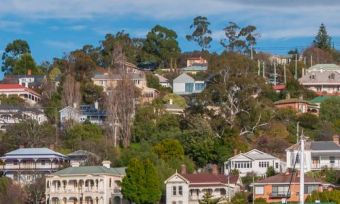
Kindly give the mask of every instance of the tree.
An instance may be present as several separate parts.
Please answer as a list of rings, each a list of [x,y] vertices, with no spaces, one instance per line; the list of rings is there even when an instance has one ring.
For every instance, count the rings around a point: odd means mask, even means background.
[[[72,127],[66,131],[66,136],[64,139],[65,147],[66,147],[72,150],[84,149],[90,151],[97,152],[102,150],[102,146],[101,148],[99,144],[103,144],[104,138],[103,130],[97,125],[85,122],[86,123],[81,124],[77,124]]]
[[[266,173],[266,176],[269,177],[276,175],[276,174],[275,170],[273,166],[268,166]]]
[[[68,73],[68,75],[67,73],[63,82],[63,95],[62,93],[63,104],[66,106],[74,106],[75,104],[79,105],[80,104],[81,96],[80,88],[80,84],[79,82],[75,80],[75,78],[72,74]]]
[[[320,108],[320,119],[322,120],[329,121],[333,123],[339,118],[340,118],[340,98],[336,97],[332,97],[328,99],[321,103]]]
[[[26,188],[27,195],[28,199],[27,199],[26,203],[32,204],[36,204],[45,202],[45,178],[44,176],[42,177],[36,177],[34,182],[27,185]]]
[[[240,193],[236,193],[232,199],[231,200],[231,204],[243,204],[248,203],[247,197],[247,193],[241,192]]]
[[[207,17],[202,16],[198,16],[194,18],[193,23],[190,27],[190,29],[194,28],[194,30],[192,33],[192,34],[186,36],[186,39],[189,41],[193,41],[197,43],[202,49],[203,50],[208,50],[206,49],[210,48],[210,44],[212,40],[211,33],[212,33],[210,29],[209,28],[210,23],[207,18]]]
[[[161,88],[161,85],[160,85],[158,77],[156,76],[152,73],[146,73],[147,87],[154,88],[158,90]]]
[[[331,38],[328,34],[325,25],[322,23],[319,28],[318,34],[316,36],[313,42],[314,46],[324,50],[330,50],[331,48]]]
[[[17,39],[7,45],[4,52],[2,56],[2,71],[6,73],[11,73],[13,70],[16,63],[22,54],[26,54],[31,52],[28,44],[27,41],[23,40]]]
[[[13,68],[12,74],[27,74],[29,69],[30,71],[31,69],[31,73],[34,74],[41,74],[42,72],[43,71],[39,69],[30,53],[23,53],[16,62]]]
[[[213,198],[213,196],[208,192],[206,192],[203,196],[202,200],[199,200],[199,204],[216,204],[222,199],[220,198]]]
[[[176,64],[177,58],[178,58],[180,53],[180,49],[177,40],[177,35],[175,31],[159,25],[156,25],[147,35],[147,37],[144,43],[143,50],[148,53],[154,56],[156,56],[164,67],[177,68],[177,62]]]
[[[184,157],[184,151],[183,147],[179,141],[174,139],[165,139],[160,142],[153,147],[153,151],[160,157],[158,158],[165,160],[163,161],[167,161],[177,159],[183,159]]]
[[[122,184],[122,193],[125,198],[137,204],[151,204],[156,202],[160,200],[161,196],[161,189],[160,180],[157,172],[150,160],[141,161],[138,159],[131,159],[126,171],[126,175],[123,179]]]
[[[20,185],[13,182],[13,181],[6,177],[0,177],[0,203],[17,204],[19,204],[26,203],[27,195],[24,189],[22,189]]]
[[[87,82],[83,84],[82,83],[81,89],[80,89],[82,93],[82,101],[87,104],[92,104],[99,100],[101,98],[103,89],[101,86],[96,85],[91,82]]]

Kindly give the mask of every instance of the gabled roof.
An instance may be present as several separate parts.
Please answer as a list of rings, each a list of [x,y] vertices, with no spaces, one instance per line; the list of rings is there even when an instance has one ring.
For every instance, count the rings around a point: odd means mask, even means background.
[[[293,174],[293,178],[291,173],[282,173],[274,176],[268,177],[258,181],[254,183],[257,184],[284,184],[289,184],[292,178],[292,182],[290,183],[300,183],[300,176],[295,173]],[[304,178],[305,183],[317,183],[321,184],[322,183],[320,179],[316,178],[313,178],[305,175]]]
[[[299,79],[299,81],[302,85],[319,84],[339,84],[340,82],[340,70],[336,71],[328,70],[324,71],[315,71],[306,73],[304,76]]]
[[[241,153],[237,155],[234,156],[234,157],[227,159],[230,160],[231,160],[239,156],[243,156],[248,158],[252,160],[256,160],[271,159],[279,159],[275,157],[269,154],[268,154],[256,149],[252,149],[254,150],[251,150],[245,153]]]
[[[119,176],[123,176],[127,173],[125,173],[126,167],[113,168],[109,168],[102,166],[81,166],[79,167],[69,167],[59,171],[52,174],[51,175],[51,176],[55,175],[60,176],[79,175],[98,174],[112,175]]]
[[[173,83],[191,83],[189,82],[193,83],[195,82],[194,78],[193,78],[187,74],[186,73],[182,73],[182,74],[178,76],[178,77],[173,80]]]
[[[160,83],[167,83],[170,81],[168,79],[161,75],[157,74],[154,75],[157,77],[158,77]]]

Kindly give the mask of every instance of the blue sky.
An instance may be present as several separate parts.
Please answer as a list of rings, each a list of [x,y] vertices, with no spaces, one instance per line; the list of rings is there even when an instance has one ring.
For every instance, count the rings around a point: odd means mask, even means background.
[[[211,50],[219,52],[224,49],[218,43],[224,35],[222,30],[229,21],[233,21],[243,26],[250,24],[257,26],[261,37],[258,43],[257,49],[278,54],[285,54],[289,49],[297,47],[302,50],[311,43],[321,22],[326,24],[328,32],[332,36],[336,47],[340,48],[340,11],[340,2],[328,0],[319,1],[313,0],[215,0],[0,0],[0,52],[4,49],[7,43],[17,38],[28,40],[34,57],[39,64],[44,60],[50,60],[54,57],[61,57],[63,54],[87,44],[99,45],[99,41],[103,40],[106,33],[114,33],[123,29],[132,36],[143,37],[154,25],[159,24],[173,29],[178,33],[180,45],[183,52],[199,48],[194,44],[185,40],[184,36],[190,32],[189,27],[194,17],[198,15],[207,16],[210,22],[214,40]]]

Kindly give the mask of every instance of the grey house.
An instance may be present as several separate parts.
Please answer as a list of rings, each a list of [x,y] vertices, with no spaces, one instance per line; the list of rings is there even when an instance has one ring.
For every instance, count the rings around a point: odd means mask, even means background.
[[[203,91],[206,85],[204,81],[197,81],[192,77],[185,73],[183,73],[173,80],[173,93],[180,95],[188,95],[196,93],[199,93]]]

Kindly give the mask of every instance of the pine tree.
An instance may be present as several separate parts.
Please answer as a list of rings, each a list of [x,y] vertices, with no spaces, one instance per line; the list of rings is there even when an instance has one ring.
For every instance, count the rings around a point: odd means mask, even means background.
[[[150,160],[141,161],[137,159],[132,159],[130,162],[126,171],[126,175],[123,180],[122,185],[122,193],[125,198],[137,204],[150,204],[155,203],[160,200],[161,196],[161,186],[159,177],[156,169]]]
[[[330,50],[331,48],[331,38],[327,33],[327,31],[325,25],[322,23],[320,26],[318,33],[313,42],[314,46],[324,50]]]

